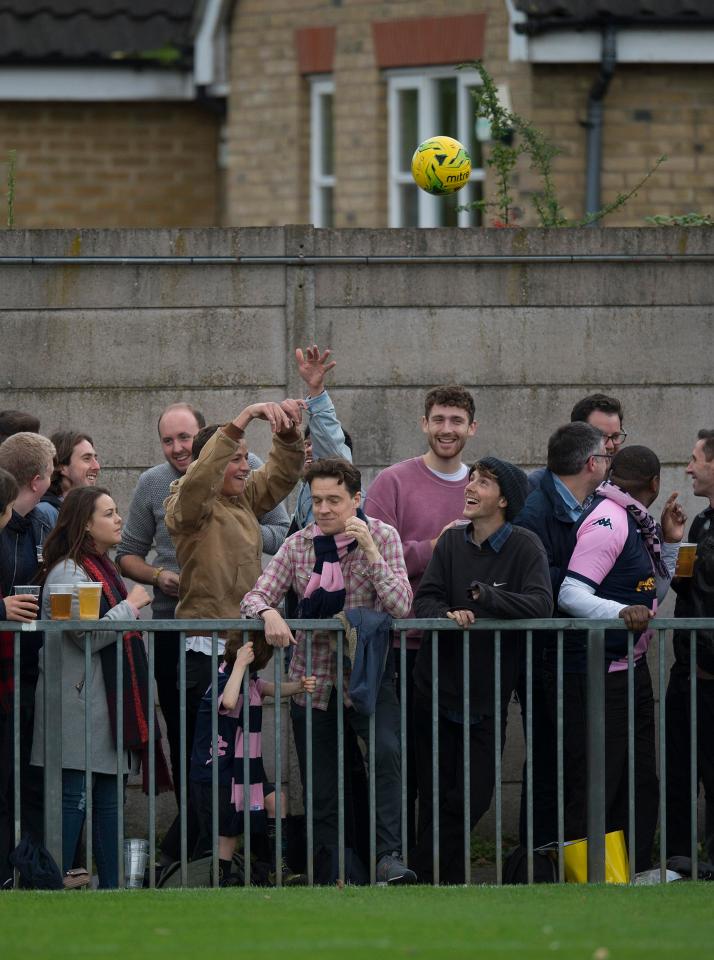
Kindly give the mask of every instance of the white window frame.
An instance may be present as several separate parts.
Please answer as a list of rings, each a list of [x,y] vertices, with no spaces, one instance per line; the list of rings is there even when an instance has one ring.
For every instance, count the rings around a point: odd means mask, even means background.
[[[436,79],[457,79],[457,117],[460,137],[466,138],[466,132],[474,122],[474,106],[470,88],[481,85],[480,75],[475,71],[457,71],[451,66],[412,70],[384,71],[388,86],[389,214],[389,227],[401,227],[399,186],[413,183],[411,172],[398,170],[399,130],[399,92],[405,90],[418,90],[418,137],[414,147],[427,138],[444,132],[433,128],[436,100]],[[419,189],[418,194],[418,223],[420,227],[434,227],[439,225],[440,215],[439,203],[443,203],[443,197],[435,197]],[[470,211],[458,211],[457,217],[458,227],[470,226]],[[469,184],[486,179],[483,168],[472,168]],[[468,194],[463,194],[463,203],[468,203]]]
[[[334,174],[325,174],[321,167],[323,152],[323,133],[322,112],[324,105],[324,98],[328,95],[332,97],[334,125],[334,80],[330,74],[311,77],[310,102],[310,213],[311,223],[317,227],[323,227],[327,225],[324,206],[323,188],[330,187],[333,191],[333,213],[334,211],[334,192],[336,179]]]

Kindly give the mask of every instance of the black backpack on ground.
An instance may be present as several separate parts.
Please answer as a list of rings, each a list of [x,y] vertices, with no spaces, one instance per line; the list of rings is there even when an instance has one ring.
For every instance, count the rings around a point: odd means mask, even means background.
[[[25,834],[19,844],[9,855],[10,862],[18,871],[20,878],[20,886],[26,889],[49,890],[63,890],[64,886],[62,874],[57,864],[49,852],[43,845],[36,843],[29,834]]]
[[[503,884],[515,885],[528,883],[528,852],[526,847],[519,845],[508,854],[503,864]],[[558,879],[557,872],[557,864],[549,853],[534,850],[533,863],[533,883],[556,883]]]
[[[690,857],[680,856],[673,856],[668,859],[666,864],[667,868],[676,872],[687,878],[692,878],[692,861]],[[698,859],[697,868],[697,879],[705,881],[714,881],[714,865]]]
[[[187,887],[213,887],[213,859],[211,855],[207,855],[187,862]],[[270,864],[251,856],[251,886],[270,886]],[[163,888],[181,887],[181,865],[178,861],[166,866],[155,886]],[[244,856],[241,851],[237,851],[233,854],[232,863],[232,874],[236,879],[236,885],[243,885],[245,874],[245,863]]]

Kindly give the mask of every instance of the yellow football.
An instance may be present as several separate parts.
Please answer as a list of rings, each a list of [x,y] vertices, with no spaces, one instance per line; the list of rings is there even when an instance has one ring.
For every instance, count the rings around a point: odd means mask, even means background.
[[[436,195],[453,193],[465,186],[469,179],[471,171],[471,159],[469,153],[460,142],[448,136],[436,136],[426,140],[417,147],[412,159],[411,169],[413,178],[419,187],[429,193]]]

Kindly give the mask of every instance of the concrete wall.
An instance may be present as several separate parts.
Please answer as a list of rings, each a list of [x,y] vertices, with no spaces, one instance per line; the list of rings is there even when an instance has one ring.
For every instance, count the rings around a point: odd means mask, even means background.
[[[693,500],[682,472],[698,428],[712,425],[714,378],[710,357],[714,272],[709,262],[457,264],[225,265],[81,265],[83,256],[248,256],[633,255],[714,255],[714,233],[705,230],[625,229],[565,231],[316,231],[308,227],[197,231],[0,231],[0,257],[73,256],[77,263],[16,265],[0,260],[0,408],[14,407],[39,413],[45,433],[64,427],[87,431],[94,437],[103,465],[102,477],[125,510],[138,473],[161,458],[154,426],[161,407],[177,399],[190,399],[212,420],[229,419],[249,401],[302,394],[291,357],[295,346],[315,343],[331,347],[338,362],[330,390],[341,418],[355,440],[356,461],[368,481],[386,464],[424,451],[419,422],[424,389],[446,380],[462,381],[475,392],[479,429],[467,452],[469,458],[493,452],[528,467],[542,463],[547,438],[554,427],[567,420],[574,400],[599,388],[623,400],[628,441],[651,445],[663,461],[663,490],[680,489],[690,515],[703,505]],[[252,426],[249,441],[258,454],[267,452],[267,429]],[[517,780],[518,760],[508,763],[509,778]]]

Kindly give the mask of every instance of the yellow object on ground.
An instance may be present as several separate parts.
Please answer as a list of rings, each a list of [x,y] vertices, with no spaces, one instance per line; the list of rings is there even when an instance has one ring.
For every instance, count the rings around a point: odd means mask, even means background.
[[[623,830],[607,833],[605,839],[605,883],[628,883],[630,878],[628,855]],[[565,881],[573,883],[587,883],[587,869],[588,843],[587,839],[565,842],[564,853]]]

